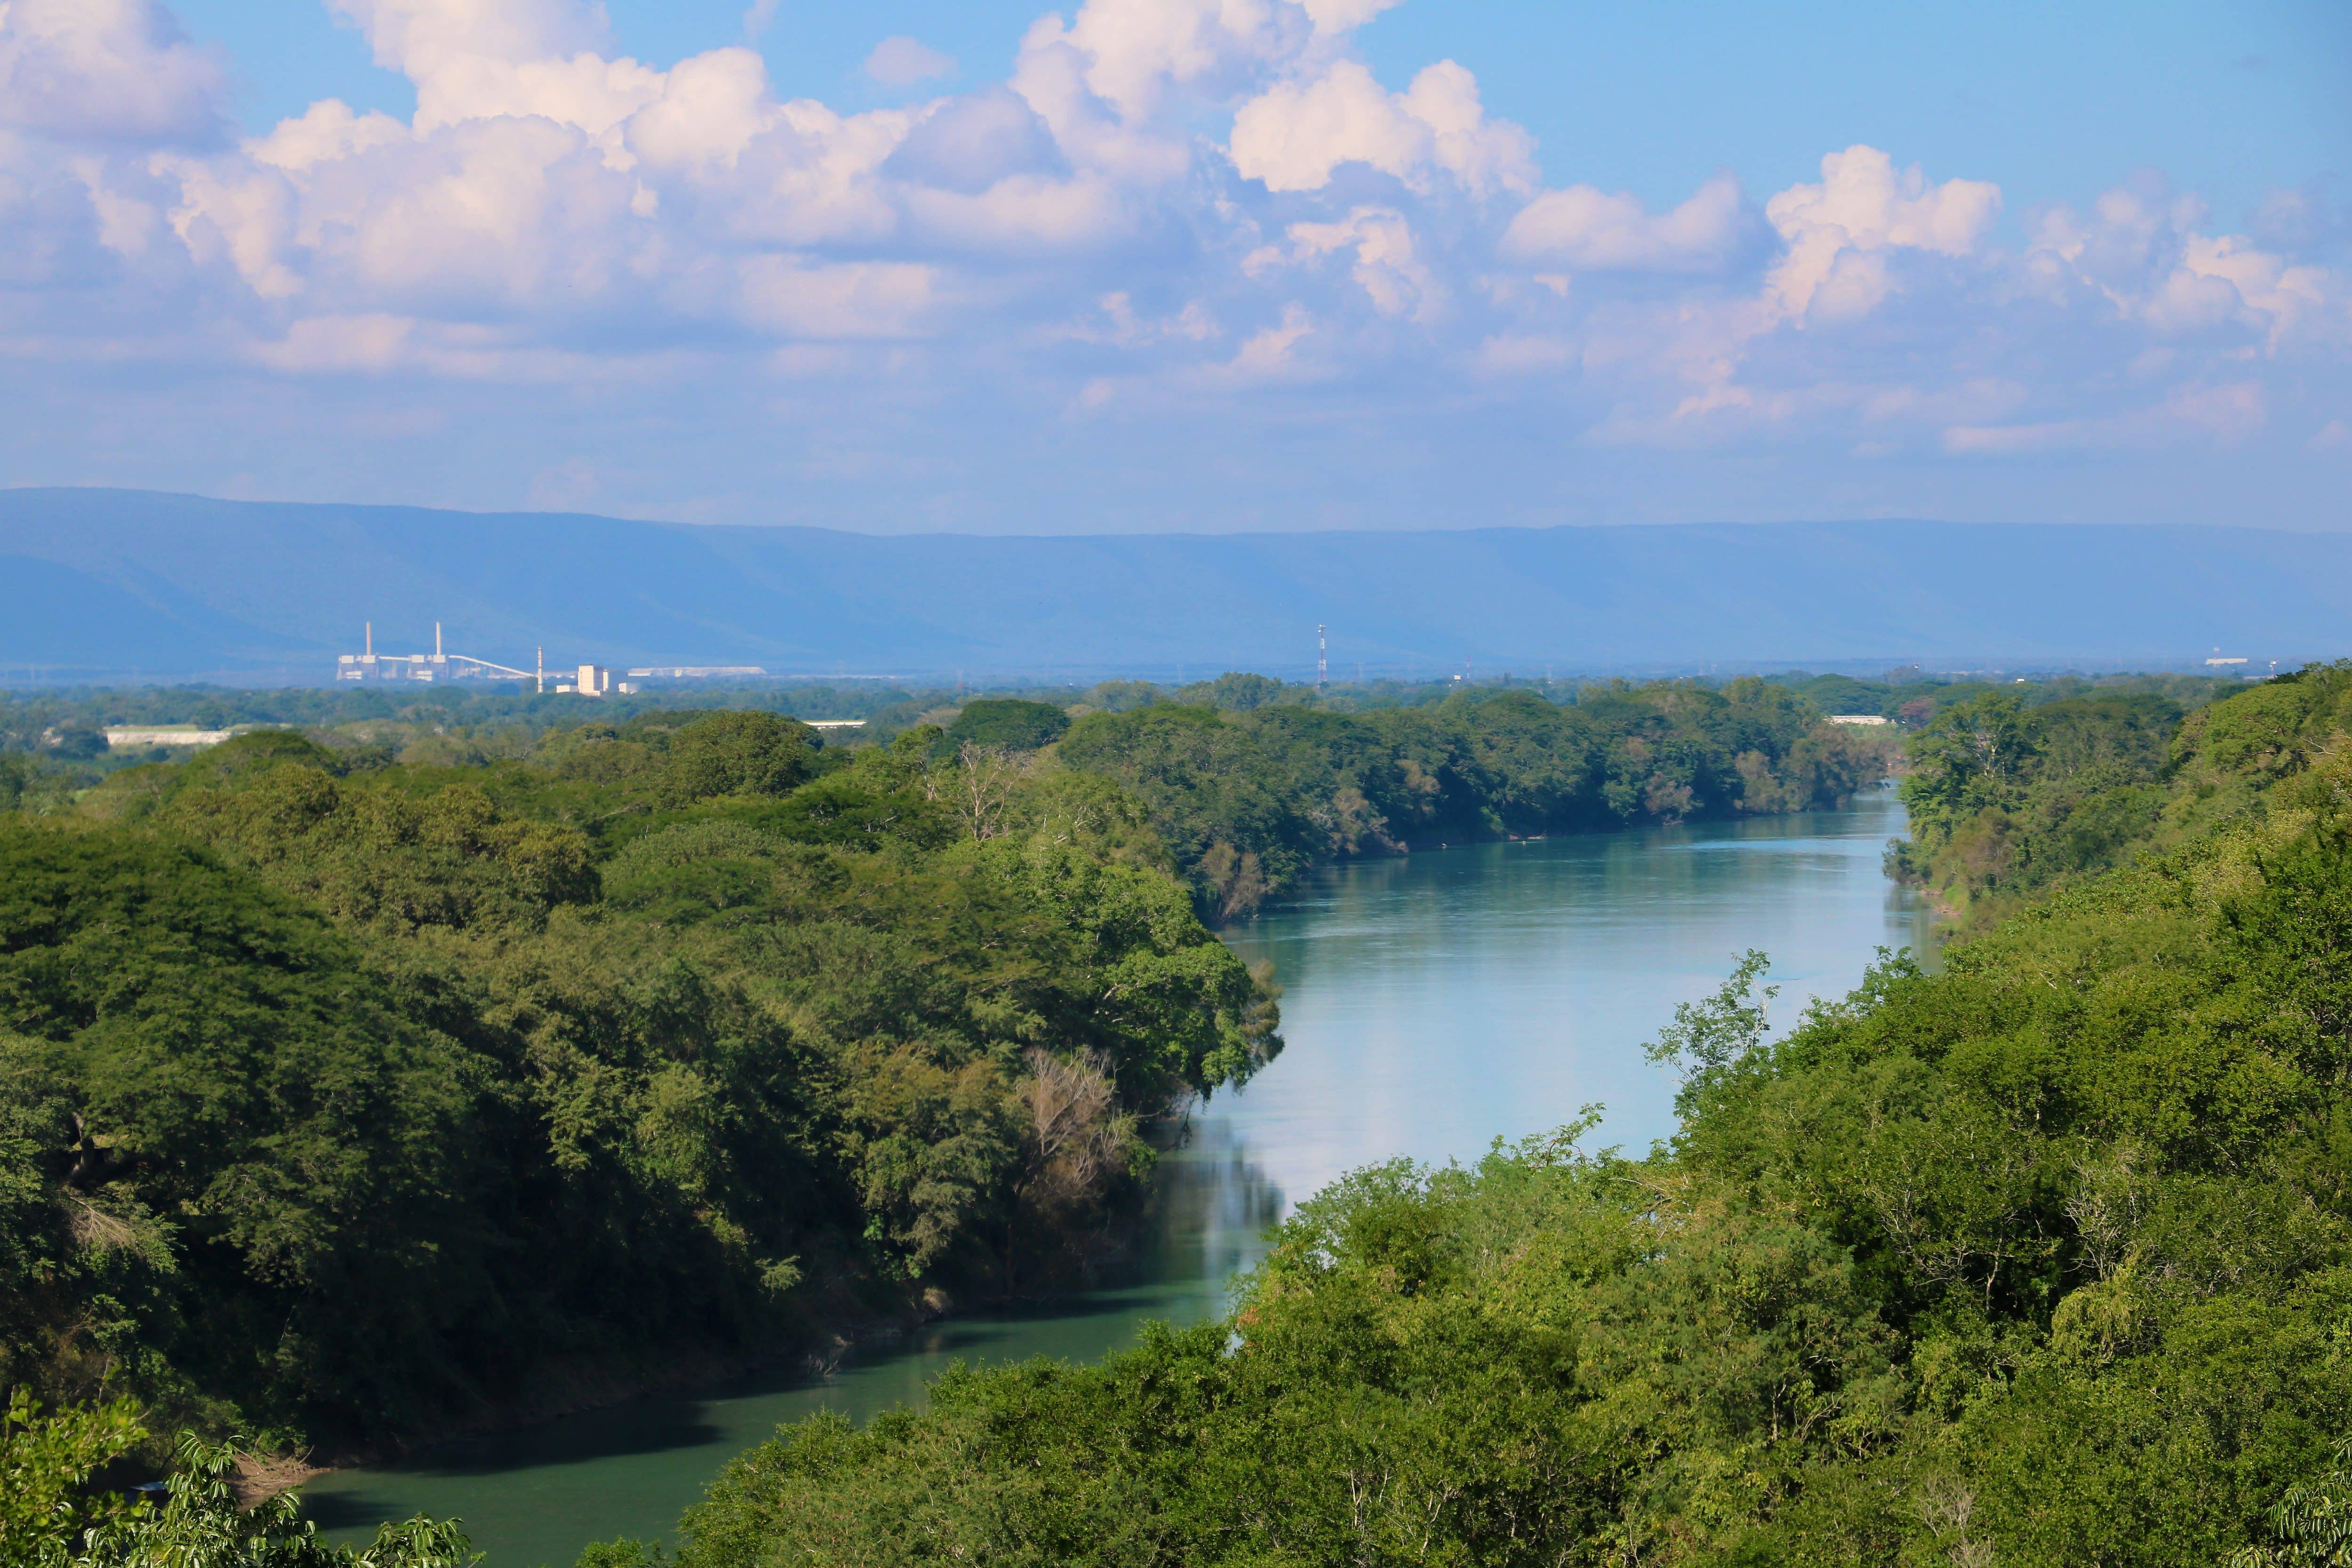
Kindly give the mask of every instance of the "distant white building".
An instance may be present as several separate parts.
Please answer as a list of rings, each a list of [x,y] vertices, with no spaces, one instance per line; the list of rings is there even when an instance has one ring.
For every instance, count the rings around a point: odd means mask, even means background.
[[[1863,726],[1882,726],[1888,723],[1888,720],[1881,714],[1834,714],[1827,716],[1828,721],[1833,724]]]
[[[228,740],[238,731],[232,730],[203,730],[192,725],[109,728],[103,731],[110,747],[134,746],[176,746],[199,747],[218,744]]]
[[[578,667],[573,681],[558,683],[557,692],[602,697],[613,693],[612,672],[606,668],[592,664],[583,664]]]
[[[631,668],[627,673],[632,679],[644,678],[668,679],[702,679],[722,678],[764,679],[766,672],[762,667],[731,666],[728,667],[650,667]]]

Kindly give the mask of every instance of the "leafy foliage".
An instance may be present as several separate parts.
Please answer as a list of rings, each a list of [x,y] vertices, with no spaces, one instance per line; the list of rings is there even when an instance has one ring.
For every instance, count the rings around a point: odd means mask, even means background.
[[[1137,805],[1108,782],[1026,766],[990,774],[982,813],[971,758],[930,760],[929,741],[828,754],[805,728],[767,713],[658,712],[549,736],[530,756],[474,765],[403,764],[279,731],[246,735],[184,762],[118,771],[68,816],[0,818],[0,1380],[74,1399],[128,1389],[173,1426],[288,1426],[331,1441],[383,1437],[561,1394],[563,1370],[776,1344],[831,1319],[891,1310],[935,1285],[982,1293],[1043,1290],[1084,1271],[1153,1158],[1152,1128],[1187,1100],[1244,1079],[1277,1047],[1271,992],[1201,925]]]
[[[1676,1103],[1678,1111],[1688,1114],[1706,1093],[1761,1048],[1769,1030],[1769,1009],[1780,988],[1760,983],[1769,968],[1769,956],[1758,950],[1748,951],[1716,994],[1696,1003],[1677,1004],[1671,1024],[1644,1049],[1649,1060],[1670,1066],[1681,1082]]]
[[[2352,1440],[2338,1445],[2336,1468],[2317,1479],[2295,1484],[2280,1500],[2270,1516],[2273,1542],[2244,1547],[2228,1558],[2229,1568],[2337,1568],[2352,1561]]]
[[[965,705],[944,732],[949,742],[1018,750],[1034,750],[1053,742],[1067,729],[1070,720],[1063,710],[1052,704],[1020,699],[979,699]]]
[[[97,1481],[98,1471],[130,1453],[147,1433],[128,1401],[48,1414],[19,1388],[0,1426],[0,1568],[472,1568],[480,1562],[456,1522],[422,1518],[382,1525],[371,1544],[356,1551],[320,1542],[291,1493],[281,1492],[249,1504],[236,1485],[243,1454],[235,1441],[214,1443],[194,1433],[181,1434],[161,1506],[142,1496],[136,1500]]]
[[[130,1510],[129,1500],[120,1493],[89,1487],[93,1473],[128,1451],[146,1435],[133,1406],[124,1399],[47,1415],[26,1389],[18,1387],[0,1418],[0,1564],[7,1568],[44,1568],[65,1563],[88,1533],[122,1518]]]
[[[2315,668],[2234,691],[2191,712],[2163,693],[2091,693],[2029,705],[2015,693],[1994,689],[1949,704],[1908,742],[1908,772],[1902,787],[1913,830],[1889,863],[1895,874],[1927,887],[1962,919],[1995,919],[2024,895],[2189,841],[2219,821],[2261,808],[2260,798],[2271,784],[2303,768],[2344,729],[2352,667]]]
[[[1412,847],[1752,812],[1781,813],[1837,805],[1885,773],[1892,753],[1871,733],[1823,724],[1816,709],[1784,688],[1749,677],[1717,691],[1695,682],[1587,688],[1567,707],[1524,689],[1472,689],[1432,705],[1350,715],[1261,700],[1265,693],[1231,690],[1210,706],[1161,703],[1080,718],[1058,746],[1066,765],[1115,779],[1145,800],[1206,910],[1225,920],[1247,914],[1318,862]]]
[[[862,1431],[818,1415],[740,1458],[688,1516],[680,1568],[745,1568],[767,1561],[1087,1563],[2316,1563],[2342,1561],[2352,1379],[2352,774],[2336,670],[2315,670],[2165,724],[2137,703],[2042,714],[1998,700],[1958,704],[1921,746],[1930,822],[2026,807],[2067,789],[2080,812],[2144,789],[2158,798],[2104,874],[2079,867],[1926,973],[1902,956],[1883,960],[1854,994],[1771,1031],[1765,961],[1748,953],[1715,998],[1683,1008],[1653,1051],[1685,1074],[1678,1137],[1643,1159],[1574,1151],[1573,1130],[1443,1171],[1394,1164],[1356,1173],[1299,1209],[1228,1321],[1152,1337],[1097,1367],[1033,1364],[942,1379],[928,1412],[879,1418]]]
[[[809,743],[814,733],[792,721],[760,711],[719,711],[702,716],[678,728],[670,738],[662,788],[665,804],[684,806],[721,795],[781,796],[806,780],[814,770]]]

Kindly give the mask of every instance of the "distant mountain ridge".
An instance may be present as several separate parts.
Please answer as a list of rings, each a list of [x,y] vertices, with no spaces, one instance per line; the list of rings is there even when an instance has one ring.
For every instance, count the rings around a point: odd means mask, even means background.
[[[1329,626],[1332,674],[1511,668],[1521,672],[1820,665],[1871,659],[2186,664],[2215,647],[2263,660],[2338,656],[2352,647],[2352,536],[2216,527],[1864,522],[1137,536],[866,535],[819,529],[691,526],[590,516],[237,501],[99,488],[0,491],[0,679],[43,675],[321,679],[373,621],[379,652],[428,649],[436,619],[450,649],[527,668],[542,646],[551,665],[757,664],[779,673],[1083,677],[1254,669],[1297,678],[1312,668],[1316,625]]]

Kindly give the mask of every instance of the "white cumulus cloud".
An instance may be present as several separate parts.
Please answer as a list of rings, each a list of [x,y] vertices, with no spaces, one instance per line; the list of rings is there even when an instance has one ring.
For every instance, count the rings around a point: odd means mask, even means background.
[[[8,0],[0,6],[0,126],[67,138],[101,142],[184,142],[206,139],[219,128],[227,75],[223,59],[190,42],[167,8],[155,0]]]
[[[1229,145],[1235,168],[1276,192],[1306,192],[1324,188],[1341,166],[1357,163],[1419,186],[1432,170],[1442,170],[1479,195],[1496,188],[1525,192],[1535,184],[1534,141],[1515,123],[1486,119],[1472,73],[1448,60],[1421,70],[1404,93],[1391,93],[1357,60],[1341,60],[1308,79],[1280,82],[1242,106],[1235,115]]]
[[[1444,304],[1444,291],[1416,250],[1411,226],[1402,214],[1388,207],[1360,206],[1338,222],[1293,224],[1286,232],[1292,246],[1287,259],[1297,263],[1339,252],[1352,253],[1355,261],[1349,272],[1381,315],[1431,320]],[[1280,252],[1259,252],[1262,266],[1280,256]]]
[[[1710,179],[1690,197],[1667,212],[1652,215],[1638,198],[1627,193],[1606,194],[1588,184],[1544,192],[1521,210],[1506,230],[1501,244],[1502,254],[1517,260],[1556,261],[1577,270],[1706,270],[1725,265],[1740,240],[1744,230],[1742,194],[1737,177],[1725,173]]]
[[[1450,58],[1383,79],[1356,45],[1392,0],[1089,0],[1030,25],[1004,80],[953,80],[954,62],[908,37],[884,40],[866,74],[917,91],[868,110],[779,95],[761,56],[730,33],[680,58],[628,58],[587,0],[323,0],[417,89],[413,116],[359,110],[331,96],[242,140],[224,116],[235,64],[191,42],[161,0],[0,0],[0,364],[47,366],[42,391],[165,364],[173,386],[277,389],[296,408],[320,385],[517,386],[517,406],[580,388],[658,424],[685,387],[737,417],[812,431],[799,473],[882,474],[908,398],[972,429],[1108,411],[1097,434],[1180,406],[1206,431],[1251,431],[1250,400],[1332,409],[1375,448],[1420,439],[1433,409],[1534,408],[1565,445],[1686,450],[1769,442],[2004,462],[2028,454],[2246,450],[2283,440],[2336,463],[2352,389],[2352,303],[2324,193],[2281,193],[2240,233],[2150,175],[2003,227],[2003,192],[1963,169],[1926,172],[1867,144],[1827,152],[1818,179],[1750,195],[1727,172],[1658,203],[1616,188],[1587,156],[1557,151],[1548,181],[1532,136],[1488,106],[1474,73]],[[354,429],[464,432],[467,420],[406,408],[355,416]],[[1019,444],[999,439],[962,459],[983,476]],[[571,471],[543,453],[530,474]]]
[[[1817,307],[1832,318],[1866,313],[1883,300],[1893,287],[1885,266],[1889,252],[1912,248],[1959,258],[1974,252],[2001,208],[2001,193],[1992,184],[1958,178],[1930,185],[1916,166],[1898,173],[1887,153],[1858,145],[1823,156],[1821,184],[1794,185],[1769,199],[1765,215],[1789,247],[1770,276],[1769,293],[1792,318],[1801,319]]]

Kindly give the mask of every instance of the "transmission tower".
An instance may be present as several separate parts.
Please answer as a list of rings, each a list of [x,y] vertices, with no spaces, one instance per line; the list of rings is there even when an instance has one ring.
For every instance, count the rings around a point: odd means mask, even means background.
[[[1325,625],[1318,624],[1318,645],[1317,687],[1319,693],[1326,688],[1328,678],[1328,647]]]

